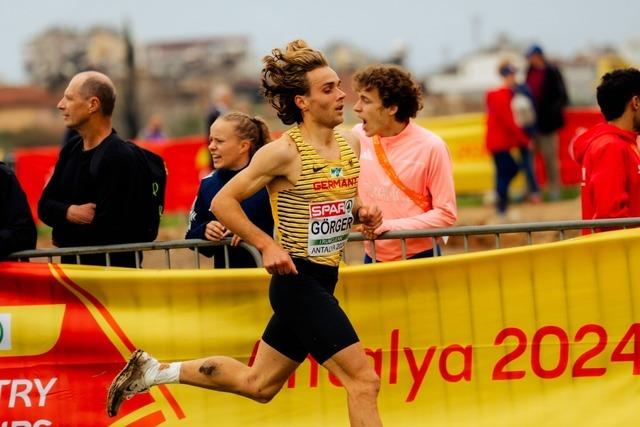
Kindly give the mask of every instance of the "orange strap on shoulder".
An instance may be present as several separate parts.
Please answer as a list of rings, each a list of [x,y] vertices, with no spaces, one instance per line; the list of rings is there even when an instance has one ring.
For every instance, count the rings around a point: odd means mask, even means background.
[[[385,153],[379,136],[375,135],[373,138],[373,144],[375,153],[380,164],[383,169],[387,174],[393,183],[401,190],[418,206],[426,212],[431,207],[427,197],[414,191],[406,186],[399,178],[392,167]]]

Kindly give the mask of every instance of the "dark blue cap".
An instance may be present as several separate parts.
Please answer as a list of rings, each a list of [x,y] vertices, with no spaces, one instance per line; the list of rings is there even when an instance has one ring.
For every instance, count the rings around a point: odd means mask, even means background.
[[[535,44],[533,44],[527,49],[526,56],[527,58],[535,54],[543,54],[543,50],[542,49],[539,45]]]
[[[507,75],[515,74],[518,70],[511,64],[508,63],[503,65],[499,68],[499,74],[504,77],[509,76]]]

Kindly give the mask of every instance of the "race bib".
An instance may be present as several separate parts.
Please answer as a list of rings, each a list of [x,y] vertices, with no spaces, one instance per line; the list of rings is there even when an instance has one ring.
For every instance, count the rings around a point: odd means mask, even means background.
[[[307,252],[309,256],[321,256],[330,254],[343,249],[347,240],[349,232],[354,222],[352,211],[354,203],[354,199],[341,200],[326,202],[313,203],[309,205],[308,247]]]

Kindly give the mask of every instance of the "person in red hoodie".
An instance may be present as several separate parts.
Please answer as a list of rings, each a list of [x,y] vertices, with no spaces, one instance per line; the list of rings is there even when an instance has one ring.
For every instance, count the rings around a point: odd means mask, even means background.
[[[503,84],[498,88],[488,91],[486,97],[487,116],[486,131],[486,148],[492,155],[495,166],[495,188],[497,197],[496,208],[498,215],[503,216],[507,211],[509,185],[522,166],[527,176],[528,189],[531,195],[537,195],[538,189],[532,170],[529,152],[530,137],[520,125],[515,120],[512,104],[518,85],[516,78],[516,69],[510,62],[501,62],[498,71],[503,80]],[[522,164],[518,164],[511,154],[511,149],[520,148]]]
[[[606,122],[595,126],[580,136],[574,143],[572,149],[573,158],[582,166],[581,198],[582,202],[582,218],[586,220],[613,218],[640,217],[640,155],[638,150],[637,139],[640,132],[640,70],[633,68],[612,71],[604,75],[597,89],[597,101]]]

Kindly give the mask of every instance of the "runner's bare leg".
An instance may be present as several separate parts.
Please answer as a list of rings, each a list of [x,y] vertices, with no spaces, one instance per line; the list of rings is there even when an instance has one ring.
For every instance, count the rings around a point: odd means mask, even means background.
[[[340,380],[347,392],[349,416],[351,427],[377,427],[382,425],[377,406],[377,397],[380,386],[380,379],[372,368],[361,344],[357,342],[342,350],[322,364]]]
[[[220,391],[233,393],[247,397],[262,403],[267,403],[278,393],[299,364],[280,353],[263,341],[260,342],[253,365],[250,367],[232,358],[224,356],[216,356],[183,362],[180,371],[180,383]]]

